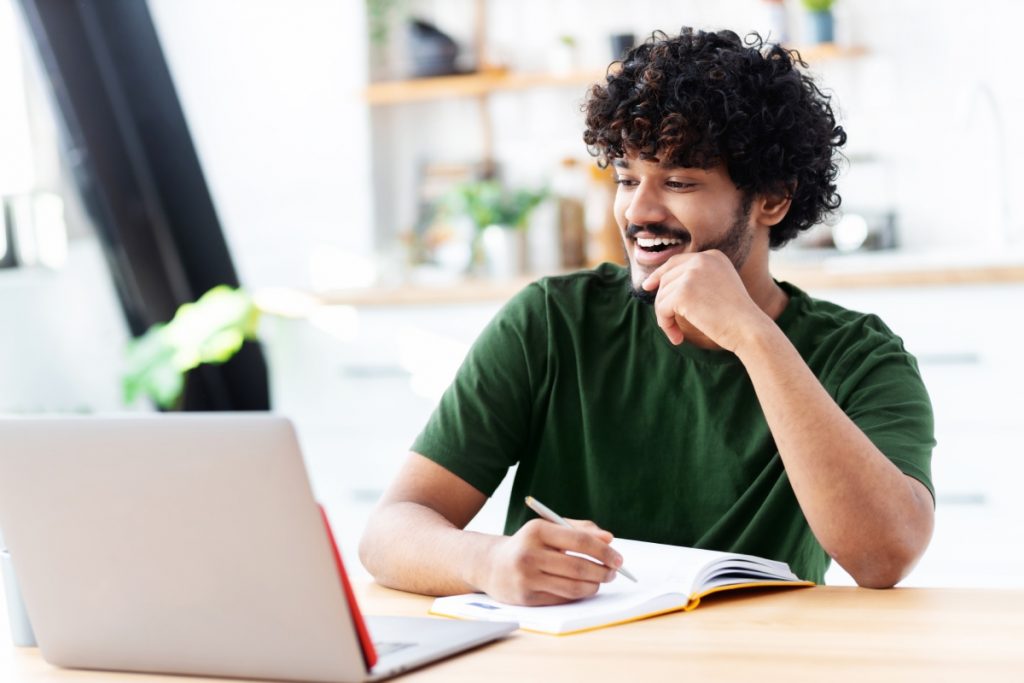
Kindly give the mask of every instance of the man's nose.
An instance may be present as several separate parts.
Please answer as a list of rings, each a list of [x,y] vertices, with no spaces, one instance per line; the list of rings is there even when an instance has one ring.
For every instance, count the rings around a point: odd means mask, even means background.
[[[668,217],[668,213],[658,192],[652,189],[645,183],[640,183],[633,192],[625,211],[625,218],[630,224],[643,225],[665,222]]]

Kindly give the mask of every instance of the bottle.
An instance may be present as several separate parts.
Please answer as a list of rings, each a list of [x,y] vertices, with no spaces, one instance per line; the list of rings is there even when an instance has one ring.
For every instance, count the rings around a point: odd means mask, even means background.
[[[610,167],[602,169],[595,164],[591,164],[587,176],[585,207],[585,223],[587,235],[587,262],[592,266],[605,262],[626,265],[626,259],[620,230],[614,216],[613,207],[617,187],[614,181],[614,173]]]
[[[556,200],[561,269],[566,270],[579,269],[587,265],[587,238],[585,222],[585,208],[586,178],[582,163],[576,159],[569,157],[562,160],[559,167],[552,180],[552,189]]]

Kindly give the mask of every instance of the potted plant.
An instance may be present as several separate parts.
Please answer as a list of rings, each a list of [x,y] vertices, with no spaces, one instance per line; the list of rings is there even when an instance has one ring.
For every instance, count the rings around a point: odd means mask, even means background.
[[[245,341],[255,339],[261,311],[245,291],[222,285],[210,290],[193,303],[182,304],[170,322],[154,324],[140,337],[129,342],[126,353],[126,368],[122,378],[124,404],[131,404],[140,396],[147,396],[164,410],[180,407],[187,372],[203,363],[224,363],[237,353]]]
[[[573,72],[578,66],[578,46],[575,36],[568,34],[563,34],[558,36],[551,49],[549,60],[549,68],[552,73],[561,74],[568,74]]]
[[[522,273],[525,269],[525,228],[530,214],[547,195],[547,189],[535,191],[524,189],[510,190],[496,180],[482,180],[463,183],[452,189],[445,202],[449,211],[467,217],[474,226],[473,249],[473,265],[485,267],[488,274],[494,277],[507,277]]]
[[[832,10],[835,0],[800,0],[807,11],[807,34],[809,42],[817,44],[834,42],[834,20]]]

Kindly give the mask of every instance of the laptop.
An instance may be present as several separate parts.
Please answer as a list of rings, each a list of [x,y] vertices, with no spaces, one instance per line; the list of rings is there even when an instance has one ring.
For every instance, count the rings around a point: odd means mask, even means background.
[[[314,499],[292,424],[285,418],[265,413],[0,418],[0,522],[42,656],[53,665],[76,668],[336,683],[382,679],[500,638],[516,628],[516,624],[460,621],[429,617],[362,617],[324,515]]]

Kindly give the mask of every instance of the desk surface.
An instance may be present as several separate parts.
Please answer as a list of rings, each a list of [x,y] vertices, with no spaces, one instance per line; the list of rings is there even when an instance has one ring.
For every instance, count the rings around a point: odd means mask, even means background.
[[[505,640],[403,676],[399,681],[580,681],[737,680],[778,681],[809,680],[901,681],[930,680],[1024,681],[1024,591],[908,588],[883,591],[838,587],[814,588],[715,596],[690,613],[677,613],[573,636],[555,637],[518,632]],[[63,670],[46,665],[36,650],[11,647],[5,618],[0,625],[0,681],[7,683],[176,683],[204,679]],[[424,615],[431,599],[393,591],[370,584],[357,587],[364,611],[373,614]]]

